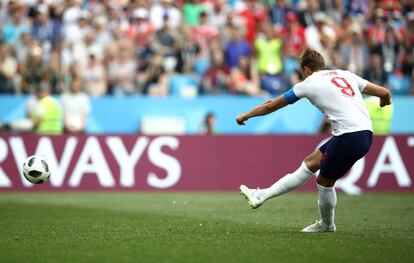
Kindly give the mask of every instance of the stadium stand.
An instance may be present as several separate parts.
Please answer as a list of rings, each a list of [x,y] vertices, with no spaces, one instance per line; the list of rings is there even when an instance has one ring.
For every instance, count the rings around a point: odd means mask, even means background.
[[[52,94],[59,95],[70,92],[72,78],[80,78],[84,92],[93,99],[104,96],[142,96],[185,97],[234,95],[241,96],[275,96],[288,89],[300,79],[298,72],[298,58],[304,48],[313,47],[324,55],[328,68],[348,69],[370,80],[386,86],[396,95],[414,95],[414,10],[413,1],[367,0],[192,0],[122,0],[118,1],[78,0],[3,0],[0,6],[0,94],[31,96],[37,83],[48,82]],[[214,63],[215,56],[220,62]]]

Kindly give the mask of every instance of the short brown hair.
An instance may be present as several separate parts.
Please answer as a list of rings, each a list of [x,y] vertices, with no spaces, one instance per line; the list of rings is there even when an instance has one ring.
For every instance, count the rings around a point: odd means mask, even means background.
[[[311,69],[309,70],[315,71],[326,68],[325,67],[325,63],[324,59],[320,53],[313,49],[307,48],[302,54],[300,60],[300,66],[302,70],[305,66],[309,68]]]

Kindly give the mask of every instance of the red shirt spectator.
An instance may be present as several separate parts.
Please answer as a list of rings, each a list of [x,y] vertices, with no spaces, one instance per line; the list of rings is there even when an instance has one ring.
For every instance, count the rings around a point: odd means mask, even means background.
[[[369,28],[367,32],[369,45],[372,47],[378,46],[379,45],[383,43],[385,38],[385,28],[383,22],[383,17],[376,15],[374,21],[374,25]]]
[[[306,47],[305,31],[302,25],[298,21],[297,16],[292,12],[288,12],[286,16],[287,26],[283,33],[284,37],[284,50],[286,55],[290,55],[295,57],[299,57],[302,51]]]
[[[385,11],[387,15],[391,15],[394,11],[400,11],[401,9],[401,1],[397,0],[381,0],[380,3],[380,7],[385,10]]]
[[[131,24],[128,30],[127,34],[130,39],[135,40],[135,42],[138,46],[142,47],[147,45],[149,37],[153,32],[154,34],[154,28],[152,24],[148,19],[149,15],[149,13],[146,9],[142,8],[138,8],[134,10],[133,17],[135,18],[135,22]]]
[[[202,12],[200,15],[200,25],[197,26],[193,28],[193,33],[195,41],[200,45],[201,51],[203,55],[207,55],[209,52],[209,44],[211,40],[218,37],[219,33],[215,27],[210,24],[206,23],[208,22],[208,18],[206,12]]]
[[[212,63],[211,67],[207,71],[204,76],[203,83],[204,92],[212,94],[229,93],[230,77],[231,70],[224,62],[224,55],[221,50],[217,50],[213,52],[211,57]]]
[[[261,21],[266,19],[266,15],[265,10],[264,10],[262,5],[255,0],[249,0],[251,1],[246,1],[246,7],[242,9],[242,11],[238,14],[244,19],[245,23],[245,38],[250,44],[253,43],[256,38],[256,31],[257,21]]]

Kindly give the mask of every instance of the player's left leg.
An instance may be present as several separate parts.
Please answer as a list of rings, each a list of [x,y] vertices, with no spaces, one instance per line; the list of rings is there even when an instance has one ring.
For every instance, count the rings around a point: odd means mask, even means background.
[[[284,176],[268,188],[264,189],[249,189],[246,185],[241,185],[240,188],[241,194],[245,196],[248,201],[249,205],[253,208],[257,208],[263,204],[267,200],[274,197],[279,196],[286,193],[298,188],[305,184],[314,174],[320,168],[320,164],[322,155],[318,148],[317,150],[312,153],[306,157],[299,168],[295,171]]]
[[[334,186],[336,180],[319,175],[317,179],[318,197],[318,207],[320,215],[320,220],[318,220],[313,224],[309,226],[304,228],[301,232],[336,232],[336,227],[334,221],[335,212],[335,208],[337,203],[337,199],[336,192]]]

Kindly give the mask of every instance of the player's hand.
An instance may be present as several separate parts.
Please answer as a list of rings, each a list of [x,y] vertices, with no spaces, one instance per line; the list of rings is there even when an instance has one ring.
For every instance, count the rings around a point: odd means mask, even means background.
[[[383,107],[391,104],[391,97],[389,94],[388,96],[382,97],[380,99],[380,107]]]
[[[249,118],[245,115],[247,114],[240,114],[236,119],[237,124],[241,125],[245,125],[245,121],[249,120],[247,119]]]

